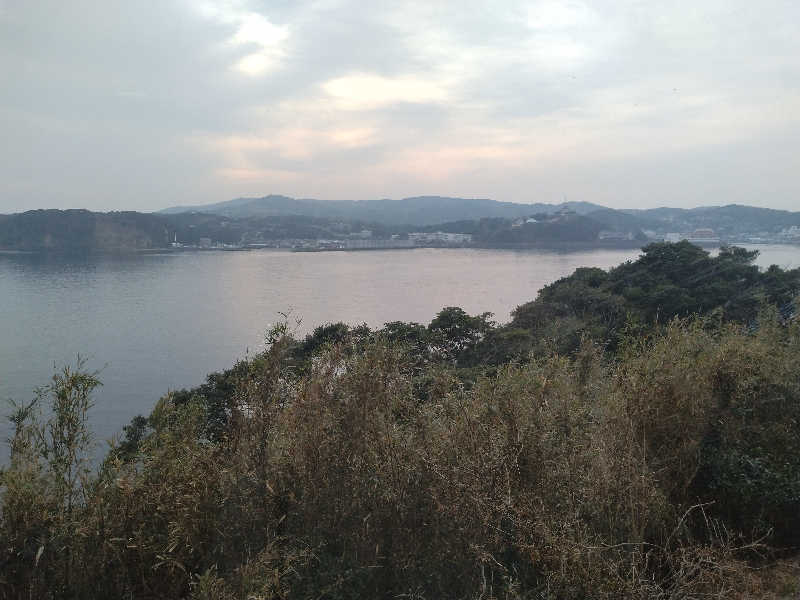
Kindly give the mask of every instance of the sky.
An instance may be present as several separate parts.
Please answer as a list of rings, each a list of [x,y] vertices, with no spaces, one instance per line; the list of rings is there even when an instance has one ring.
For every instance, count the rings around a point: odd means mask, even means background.
[[[0,214],[39,208],[88,208],[94,210],[147,210],[271,194],[328,199],[398,198],[421,195],[478,197],[517,202],[589,201],[617,208],[743,204],[800,211],[800,4],[794,0],[674,0],[667,2],[630,0],[494,2],[298,0],[205,2],[201,0],[120,1],[0,0]]]

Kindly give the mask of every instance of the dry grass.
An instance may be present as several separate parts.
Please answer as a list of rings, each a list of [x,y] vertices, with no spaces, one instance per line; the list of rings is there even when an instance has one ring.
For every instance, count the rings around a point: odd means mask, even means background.
[[[52,491],[53,471],[34,445],[19,438],[11,467],[3,473],[1,594],[8,598],[307,598],[706,598],[791,597],[797,594],[797,563],[772,561],[769,543],[799,539],[794,524],[781,521],[788,505],[776,503],[755,514],[736,514],[729,486],[755,472],[740,473],[720,458],[734,451],[770,467],[787,458],[798,430],[798,330],[765,326],[753,337],[733,329],[709,330],[705,324],[676,322],[652,339],[631,342],[614,361],[587,341],[574,358],[552,357],[506,367],[466,388],[452,372],[440,369],[420,374],[405,351],[376,341],[362,348],[332,347],[317,355],[308,373],[298,377],[281,338],[242,371],[231,400],[227,430],[213,441],[206,433],[206,408],[200,399],[177,405],[166,396],[150,416],[152,429],[133,461],[110,457],[99,474],[77,486],[81,496],[67,530]],[[790,463],[775,482],[781,490],[798,482],[796,467]],[[416,395],[415,377],[431,378],[424,400]],[[762,500],[743,497],[748,511]]]

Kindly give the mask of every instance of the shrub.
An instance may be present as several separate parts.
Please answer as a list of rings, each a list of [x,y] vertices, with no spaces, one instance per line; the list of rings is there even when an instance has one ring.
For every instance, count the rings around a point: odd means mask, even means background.
[[[145,421],[137,420],[95,473],[86,468],[89,437],[84,423],[96,377],[77,369],[64,369],[37,401],[15,412],[11,462],[2,474],[0,591],[5,597],[272,598],[440,597],[445,598],[737,598],[764,592],[768,576],[752,569],[773,551],[793,547],[798,541],[798,387],[800,331],[765,315],[754,333],[714,320],[673,320],[662,329],[624,339],[612,355],[584,336],[571,355],[530,356],[516,364],[497,364],[492,375],[473,369],[466,378],[453,365],[421,363],[411,351],[421,329],[404,330],[394,344],[387,334],[325,341],[298,371],[295,342],[279,332],[266,352],[237,366],[234,377],[215,387],[213,405],[226,407],[222,422],[204,394],[166,395]],[[46,397],[54,403],[54,415],[45,419],[38,411]]]

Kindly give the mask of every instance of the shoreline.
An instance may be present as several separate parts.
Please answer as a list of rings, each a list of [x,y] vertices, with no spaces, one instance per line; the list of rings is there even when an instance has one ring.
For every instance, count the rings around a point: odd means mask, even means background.
[[[209,248],[189,247],[175,248],[169,247],[159,248],[87,250],[41,249],[29,250],[0,248],[0,256],[30,255],[77,256],[129,256],[155,254],[176,254],[192,252],[229,252],[272,251],[303,252],[313,253],[322,252],[358,252],[425,249],[442,249],[521,250],[573,250],[577,251],[594,250],[614,250],[637,249],[659,241],[649,240],[647,241],[617,241],[613,243],[579,242],[559,242],[512,244],[477,244],[448,246],[444,245],[431,245],[365,248],[330,248],[271,246],[253,247]],[[713,249],[725,246],[773,246],[800,247],[800,243],[778,242],[721,241],[720,243],[695,243],[703,249]]]

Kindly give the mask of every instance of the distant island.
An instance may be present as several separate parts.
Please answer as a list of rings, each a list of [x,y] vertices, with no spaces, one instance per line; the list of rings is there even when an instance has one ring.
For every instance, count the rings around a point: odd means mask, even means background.
[[[174,207],[153,214],[128,211],[102,213],[85,210],[34,210],[0,217],[0,251],[55,252],[123,252],[198,249],[241,249],[281,247],[303,250],[363,250],[393,248],[440,247],[530,248],[535,247],[636,247],[652,241],[678,241],[685,238],[699,245],[713,246],[734,243],[800,243],[800,213],[738,205],[684,209],[669,208],[617,210],[586,202],[566,202],[558,204],[528,204],[430,196],[394,200],[326,201],[272,195],[259,198],[243,198],[206,206]]]

